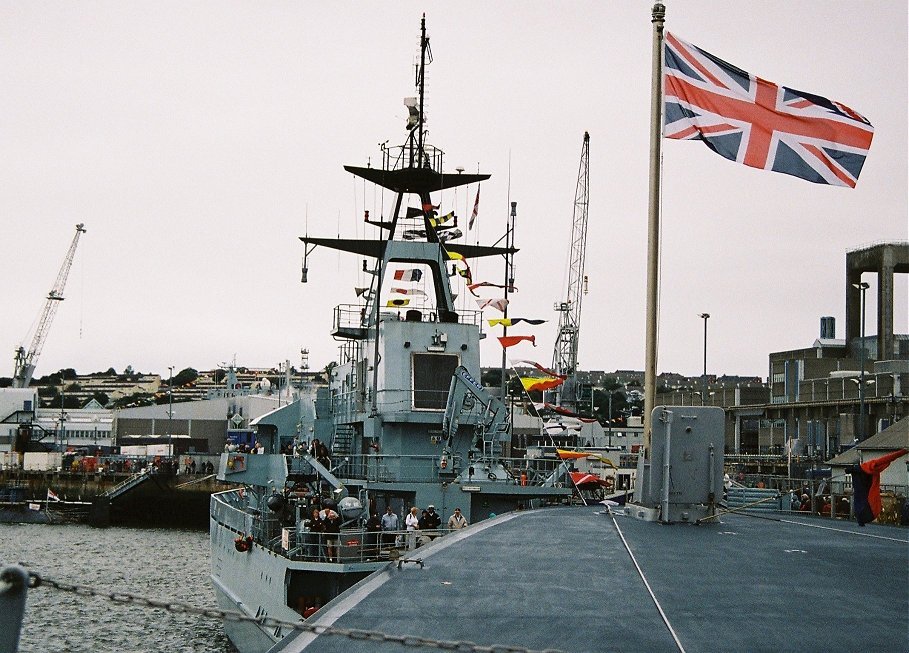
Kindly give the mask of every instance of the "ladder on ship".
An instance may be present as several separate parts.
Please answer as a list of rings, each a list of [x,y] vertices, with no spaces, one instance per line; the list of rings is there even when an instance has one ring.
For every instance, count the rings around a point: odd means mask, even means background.
[[[331,449],[332,457],[334,458],[351,454],[355,430],[352,425],[336,425],[334,431]]]

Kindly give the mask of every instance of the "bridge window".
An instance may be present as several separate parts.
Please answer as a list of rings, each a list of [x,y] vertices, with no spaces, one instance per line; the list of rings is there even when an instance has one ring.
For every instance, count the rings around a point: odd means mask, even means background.
[[[458,355],[445,354],[413,353],[413,408],[418,409],[442,410],[446,408],[451,381],[454,371],[459,363]]]

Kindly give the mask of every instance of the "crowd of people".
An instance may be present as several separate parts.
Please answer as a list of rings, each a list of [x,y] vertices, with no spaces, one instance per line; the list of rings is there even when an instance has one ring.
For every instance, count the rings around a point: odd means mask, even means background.
[[[369,516],[363,524],[366,535],[363,554],[365,559],[378,559],[383,551],[406,546],[410,548],[425,543],[418,538],[426,537],[430,540],[442,534],[442,517],[431,503],[423,511],[414,505],[408,510],[403,523],[390,504],[386,506],[384,513],[380,517],[372,501]],[[304,522],[303,547],[307,558],[330,562],[340,562],[339,541],[343,519],[332,500],[313,496],[310,500],[309,518]],[[296,598],[296,611],[305,618],[314,614],[323,604],[322,596],[306,596]],[[460,508],[455,508],[446,523],[446,530],[461,530],[469,525]]]
[[[361,524],[366,533],[364,554],[368,557],[377,557],[382,550],[405,546],[410,549],[436,538],[446,530],[460,530],[469,524],[460,509],[456,507],[442,529],[442,517],[431,504],[422,510],[415,506],[411,507],[402,521],[389,504],[381,517],[375,509],[370,510],[369,517]],[[305,554],[309,557],[329,561],[338,561],[338,542],[343,519],[330,499],[325,505],[317,497],[313,497],[308,511],[309,517],[303,524],[304,531],[310,535]]]
[[[850,513],[850,502],[848,497],[841,497],[837,500],[834,508],[835,498],[828,494],[815,496],[813,504],[807,488],[803,488],[800,495],[796,490],[792,492],[790,509],[794,512],[814,513],[823,516],[849,517]]]
[[[263,454],[265,451],[264,445],[259,442],[255,442],[254,444],[240,443],[236,443],[230,440],[225,441],[224,452],[227,453]]]

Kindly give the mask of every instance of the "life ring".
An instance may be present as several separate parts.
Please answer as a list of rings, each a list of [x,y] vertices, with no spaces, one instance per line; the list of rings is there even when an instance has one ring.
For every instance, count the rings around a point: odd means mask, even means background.
[[[239,552],[249,552],[251,549],[253,538],[251,535],[243,536],[242,535],[237,537],[234,541],[235,549]]]
[[[492,481],[493,481],[497,480],[497,476],[493,473],[492,472],[488,473],[488,479]]]

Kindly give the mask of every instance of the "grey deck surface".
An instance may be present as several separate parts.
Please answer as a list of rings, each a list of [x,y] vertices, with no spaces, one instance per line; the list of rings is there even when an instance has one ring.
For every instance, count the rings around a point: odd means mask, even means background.
[[[558,508],[507,514],[481,523],[412,553],[426,564],[395,566],[360,583],[325,609],[318,624],[429,638],[569,651],[680,651],[618,534],[624,535],[684,651],[909,651],[909,529],[780,515],[782,521],[739,515],[724,515],[720,524],[665,526],[607,514],[600,507]],[[413,651],[393,643],[351,641],[348,637],[302,635],[282,646],[281,651]]]

